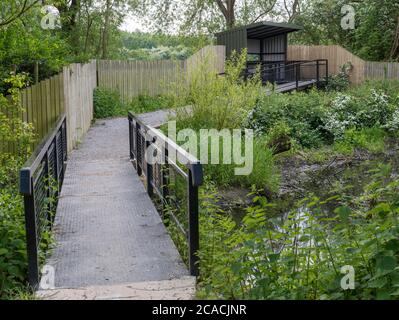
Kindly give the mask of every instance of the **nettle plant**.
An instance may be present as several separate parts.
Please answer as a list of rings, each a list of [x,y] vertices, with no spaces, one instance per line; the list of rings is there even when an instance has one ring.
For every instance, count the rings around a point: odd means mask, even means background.
[[[22,198],[19,193],[18,186],[18,176],[19,170],[31,152],[31,146],[34,140],[33,126],[20,120],[23,110],[20,104],[19,94],[20,90],[26,83],[27,75],[21,74],[10,76],[6,81],[10,88],[7,96],[0,95],[0,141],[3,149],[0,155],[0,298],[8,297],[12,290],[24,288],[24,282],[26,278],[27,270],[27,266],[25,236],[25,224]]]
[[[21,105],[20,96],[20,89],[26,85],[28,78],[26,74],[19,74],[17,75],[12,75],[5,81],[10,87],[6,96],[0,94],[0,136],[3,150],[0,154],[0,186],[15,182],[16,177],[16,173],[14,169],[23,164],[31,152],[31,146],[34,140],[34,135],[33,126],[23,121],[21,116],[24,110]]]
[[[208,298],[237,299],[397,299],[399,295],[399,226],[398,222],[399,208],[399,181],[392,181],[390,166],[382,166],[375,170],[373,180],[364,190],[363,194],[355,199],[344,194],[332,195],[329,199],[323,200],[310,196],[300,201],[283,219],[275,218],[269,215],[271,204],[264,198],[253,194],[253,206],[249,207],[241,225],[238,225],[216,205],[217,197],[214,187],[208,185],[202,195],[200,263],[201,272],[200,296]],[[349,267],[354,270],[354,288],[349,290],[341,285],[346,273],[341,269]],[[326,212],[326,204],[335,208]]]

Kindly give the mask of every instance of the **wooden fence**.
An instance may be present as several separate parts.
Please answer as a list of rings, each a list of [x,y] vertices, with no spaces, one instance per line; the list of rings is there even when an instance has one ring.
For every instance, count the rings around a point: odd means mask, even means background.
[[[365,79],[399,79],[399,63],[387,62],[366,62],[365,65],[365,71],[364,75]]]
[[[24,111],[21,117],[25,122],[33,124],[36,136],[36,145],[44,137],[60,115],[65,112],[67,116],[68,138],[68,151],[72,150],[79,142],[90,126],[93,118],[93,91],[98,86],[117,90],[125,102],[141,94],[146,94],[154,96],[164,93],[169,90],[171,83],[189,79],[189,74],[200,64],[206,60],[210,61],[209,65],[218,73],[224,72],[225,52],[224,46],[207,46],[185,61],[173,61],[169,60],[157,61],[95,61],[85,64],[72,64],[64,68],[61,73],[21,91],[21,101]],[[9,143],[5,143],[0,136],[0,152],[7,151],[14,151],[15,147]]]
[[[45,136],[60,114],[64,112],[67,113],[69,150],[76,146],[90,126],[93,118],[93,91],[97,86],[117,90],[125,103],[140,94],[146,94],[154,96],[164,93],[171,89],[170,85],[174,82],[184,81],[189,82],[191,73],[200,65],[204,63],[218,73],[223,73],[226,55],[224,46],[207,46],[186,60],[182,61],[163,60],[159,61],[93,61],[87,64],[73,64],[64,68],[61,73],[23,90],[21,94],[21,101],[25,111],[21,116],[24,121],[32,123],[35,129],[38,142]],[[353,67],[350,75],[351,83],[360,84],[366,79],[399,79],[399,63],[371,62],[365,61],[341,47],[336,45],[328,46],[300,46],[296,45],[288,47],[288,60],[304,60],[329,59],[329,74],[336,74],[340,71],[340,67],[349,61]],[[13,149],[12,145],[6,145],[0,138],[0,151]]]
[[[116,61],[100,60],[97,65],[98,79],[98,86],[104,88],[115,90],[119,92],[121,97],[124,102],[128,102],[134,97],[143,94],[154,96],[165,93],[170,90],[174,83],[187,80],[189,75],[196,67],[207,59],[210,61],[210,65],[216,72],[220,73],[224,72],[225,56],[225,46],[207,46],[186,60],[182,61],[163,60],[157,61]]]
[[[94,113],[93,98],[93,91],[97,86],[96,61],[93,61],[87,64],[73,64],[63,69],[63,89],[65,104],[65,110],[67,117],[68,139],[68,150],[70,150],[76,146],[81,140],[83,136],[90,128],[93,118]]]
[[[89,128],[93,117],[93,91],[96,86],[96,62],[94,61],[87,64],[72,64],[68,67],[64,67],[62,72],[48,79],[22,90],[20,94],[21,103],[23,107],[24,111],[21,116],[24,121],[33,125],[36,137],[35,147],[49,131],[49,130],[56,122],[59,116],[64,112],[67,114],[68,138],[68,149],[71,150],[76,145],[83,135]],[[7,144],[0,140],[0,147],[2,151],[14,151],[15,146],[10,143]]]
[[[291,45],[288,49],[288,60],[304,60],[325,59],[329,59],[329,71],[330,75],[339,73],[341,66],[348,62],[352,63],[353,68],[350,73],[350,81],[354,84],[361,84],[364,80],[371,79],[399,79],[399,63],[375,62],[366,61],[351,53],[347,50],[338,45],[322,46]]]

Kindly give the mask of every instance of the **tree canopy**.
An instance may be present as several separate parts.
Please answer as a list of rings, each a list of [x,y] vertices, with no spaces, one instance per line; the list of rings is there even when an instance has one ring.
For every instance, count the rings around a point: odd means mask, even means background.
[[[82,62],[92,58],[113,59],[146,59],[185,58],[200,46],[209,43],[216,32],[237,26],[265,20],[295,23],[304,27],[304,31],[296,33],[290,37],[292,43],[309,44],[339,44],[366,60],[399,60],[399,2],[395,0],[361,0],[349,2],[354,8],[355,12],[355,30],[344,30],[341,26],[342,14],[341,9],[349,1],[343,0],[3,0],[0,15],[0,78],[4,79],[12,72],[27,72],[33,81],[35,70],[40,69],[39,78],[45,78],[58,71],[62,66],[71,62]],[[140,18],[154,34],[121,32],[120,28],[127,14],[132,14]],[[48,29],[42,27],[41,22],[47,13],[42,10],[44,5],[53,5],[59,10],[60,28]]]

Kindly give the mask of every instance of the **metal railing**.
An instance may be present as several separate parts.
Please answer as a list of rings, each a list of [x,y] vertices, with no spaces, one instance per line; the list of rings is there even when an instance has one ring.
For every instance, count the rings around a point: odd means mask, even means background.
[[[199,210],[198,189],[203,181],[203,170],[200,161],[159,131],[145,124],[133,114],[128,113],[129,127],[130,157],[139,176],[144,176],[147,191],[150,197],[160,202],[161,210],[166,224],[173,223],[187,242],[189,273],[194,276],[199,276],[198,259],[197,253],[199,249]]]
[[[320,59],[316,60],[293,61],[279,62],[248,62],[245,77],[249,78],[253,76],[259,68],[263,84],[269,83],[278,84],[280,90],[286,86],[297,90],[301,88],[301,86],[311,82],[319,86],[323,83],[328,82],[328,60],[324,59]]]
[[[20,191],[24,198],[24,204],[26,227],[27,248],[28,262],[28,278],[30,286],[35,289],[38,287],[40,274],[40,249],[44,232],[51,230],[58,197],[62,184],[66,167],[67,153],[67,134],[66,115],[61,115],[55,125],[35,150],[33,154],[20,171]]]

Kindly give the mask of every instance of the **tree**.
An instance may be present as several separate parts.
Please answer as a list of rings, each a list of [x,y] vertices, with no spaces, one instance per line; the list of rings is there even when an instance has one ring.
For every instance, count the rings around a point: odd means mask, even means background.
[[[390,54],[390,59],[393,60],[399,60],[399,16],[398,14],[397,21],[397,25],[395,34],[394,38],[394,42],[393,42]]]
[[[275,16],[275,8],[279,0],[141,0],[137,8],[138,15],[147,17],[147,24],[156,30],[164,31],[176,31],[176,25],[179,25],[180,31],[196,33],[204,31],[210,33],[233,27],[240,24],[254,23],[268,16]]]
[[[24,15],[30,10],[36,6],[41,0],[2,0],[2,6],[0,16],[0,27],[6,26],[12,23]]]
[[[341,13],[342,6],[348,4],[348,0],[309,0],[306,7],[302,8],[294,20],[304,27],[304,32],[292,35],[296,42],[306,44],[338,44],[344,46],[350,51],[364,59],[369,60],[394,60],[399,58],[397,49],[399,32],[399,2],[396,0],[362,0],[350,2],[355,10],[355,30],[344,30],[341,26],[341,20],[343,16]]]

